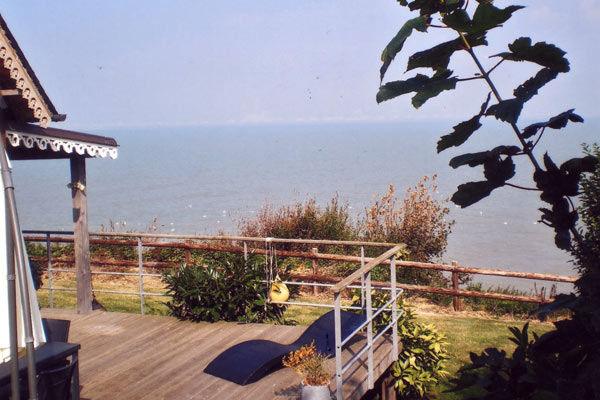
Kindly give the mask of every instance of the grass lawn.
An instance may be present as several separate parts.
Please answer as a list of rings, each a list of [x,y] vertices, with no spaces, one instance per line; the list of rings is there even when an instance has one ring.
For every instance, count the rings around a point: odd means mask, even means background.
[[[489,347],[495,347],[503,349],[510,355],[517,345],[508,339],[512,335],[507,328],[514,326],[522,328],[526,321],[497,319],[485,319],[480,317],[462,316],[458,313],[454,314],[416,314],[417,320],[421,322],[435,325],[439,331],[446,335],[448,344],[447,348],[450,358],[447,363],[447,369],[450,378],[455,377],[458,369],[470,361],[469,352],[479,353]],[[553,329],[553,324],[530,321],[529,333],[535,332],[540,335]],[[465,397],[455,393],[442,393],[451,386],[446,382],[437,387],[441,399],[451,400]]]

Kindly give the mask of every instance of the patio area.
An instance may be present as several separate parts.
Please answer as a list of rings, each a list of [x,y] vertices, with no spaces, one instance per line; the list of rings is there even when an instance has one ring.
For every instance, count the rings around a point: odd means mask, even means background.
[[[264,339],[282,343],[291,343],[306,330],[306,326],[282,326],[262,324],[214,323],[196,323],[180,321],[174,318],[168,317],[95,311],[85,315],[62,309],[42,309],[42,317],[72,320],[69,342],[82,344],[79,354],[80,370],[81,398],[90,400],[123,398],[132,399],[268,399],[296,399],[300,397],[300,381],[293,371],[287,368],[281,369],[252,384],[241,386],[201,372],[208,363],[224,350],[238,343],[253,339]],[[344,399],[360,399],[366,391],[366,361],[359,363],[345,374]],[[392,364],[391,341],[385,338],[377,343],[374,348],[375,380]],[[354,350],[364,345],[364,339],[359,339],[343,352],[344,362],[353,356]],[[331,371],[335,371],[334,359],[330,359]],[[335,391],[335,380],[329,387]]]

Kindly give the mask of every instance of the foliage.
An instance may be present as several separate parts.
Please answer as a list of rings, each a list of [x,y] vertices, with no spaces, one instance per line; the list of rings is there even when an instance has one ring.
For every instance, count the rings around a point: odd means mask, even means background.
[[[394,186],[390,185],[388,192],[380,197],[375,197],[374,202],[365,211],[365,217],[360,226],[361,239],[372,241],[395,243],[406,243],[407,249],[402,258],[422,262],[430,262],[439,257],[445,252],[448,236],[454,223],[445,219],[450,210],[445,205],[446,201],[437,200],[432,195],[438,190],[435,183],[436,175],[423,177],[414,187],[408,189],[404,198],[400,204],[395,192]],[[447,287],[447,280],[440,271],[416,269],[412,268],[399,268],[397,277],[399,282],[415,284],[424,284],[443,287]],[[389,280],[389,268],[379,267],[372,272],[375,280]]]
[[[357,236],[348,211],[348,203],[340,204],[339,198],[336,194],[323,209],[318,206],[314,198],[308,199],[305,203],[299,202],[293,205],[282,206],[276,209],[272,204],[265,205],[258,213],[255,219],[244,219],[240,221],[241,236],[262,237],[317,239],[342,240],[352,240]],[[283,249],[304,248],[287,244],[279,246]]]
[[[506,351],[495,348],[488,348],[479,355],[470,352],[471,364],[459,369],[459,377],[452,381],[457,385],[451,391],[458,391],[468,388],[477,388],[482,395],[477,398],[488,399],[557,399],[558,387],[561,383],[556,379],[560,373],[559,370],[565,366],[555,357],[539,351],[535,344],[540,338],[533,333],[533,340],[530,340],[528,330],[529,326],[527,322],[521,330],[515,327],[508,328],[512,334],[510,340],[518,344],[511,357],[507,357]],[[578,398],[588,398],[567,393],[562,394]]]
[[[537,304],[505,300],[471,297],[463,298],[464,304],[468,306],[473,310],[477,311],[482,310],[495,315],[504,315],[508,314],[517,315],[525,315],[529,314],[537,308]],[[481,283],[469,283],[465,290],[469,291],[484,292],[523,296],[529,295],[529,293],[510,287],[500,287],[484,289]]]
[[[166,303],[171,315],[183,320],[216,322],[220,320],[229,321],[252,322],[261,322],[267,320],[280,320],[284,309],[267,303],[265,284],[260,282],[264,278],[264,274],[262,257],[251,256],[246,263],[240,255],[231,255],[219,262],[213,262],[201,267],[190,266],[184,265],[177,269],[172,269],[163,273],[163,281],[166,285],[167,292],[173,298]]]
[[[325,364],[328,357],[318,352],[315,347],[313,342],[309,345],[304,345],[298,350],[292,352],[283,358],[282,362],[284,366],[292,368],[302,379],[302,383],[305,385],[316,386],[328,385],[332,375],[327,369]]]
[[[528,157],[534,169],[533,180],[542,200],[550,205],[546,208],[541,208],[541,221],[555,230],[555,244],[561,249],[570,250],[572,236],[579,240],[575,226],[578,215],[570,198],[579,194],[579,180],[582,173],[593,171],[597,161],[596,157],[573,158],[558,166],[546,152],[543,158],[543,166],[535,157],[534,150],[547,129],[562,129],[569,123],[584,122],[582,118],[571,109],[552,117],[546,121],[533,124],[521,129],[517,125],[523,106],[538,93],[540,89],[559,75],[569,71],[569,64],[561,49],[551,44],[540,42],[533,44],[530,38],[522,37],[507,45],[509,51],[490,56],[500,60],[486,71],[475,53],[475,48],[487,45],[486,36],[489,30],[499,27],[510,19],[523,6],[508,6],[504,8],[497,8],[492,1],[484,0],[470,3],[463,0],[423,1],[411,1],[401,0],[400,4],[421,15],[406,22],[383,51],[380,75],[382,81],[390,65],[414,30],[424,32],[434,28],[443,28],[451,40],[409,56],[407,70],[418,68],[429,68],[433,70],[433,76],[419,74],[406,80],[384,83],[377,94],[377,101],[382,102],[404,94],[415,93],[412,99],[413,107],[418,108],[431,98],[435,97],[444,91],[453,90],[465,80],[483,80],[488,85],[496,104],[490,104],[490,94],[486,94],[486,98],[475,116],[454,126],[452,132],[443,136],[438,143],[437,152],[462,145],[482,126],[481,119],[490,116],[507,123],[511,131],[516,135],[517,145],[507,144],[484,151],[459,155],[449,162],[454,169],[464,165],[483,168],[484,180],[461,184],[451,200],[462,207],[469,206],[490,195],[492,191],[505,186],[516,186],[508,182],[516,175],[516,167],[513,159],[517,157]],[[514,89],[512,98],[502,99],[491,78],[491,73],[503,62],[526,62],[536,64],[542,67],[537,74]],[[448,69],[452,56],[459,51],[466,51],[478,69],[478,73],[473,76],[461,78]],[[435,16],[439,15],[442,25],[431,24]]]
[[[44,271],[45,267],[40,263],[36,261],[29,259],[29,264],[33,281],[33,284],[36,291],[42,286],[43,282],[42,283],[42,278]]]
[[[529,341],[527,334],[527,325],[520,331],[516,328],[511,328],[514,338],[510,339],[520,345],[510,358],[504,353],[492,348],[487,350],[479,356],[471,355],[473,364],[461,371],[455,391],[470,387],[484,388],[484,394],[480,398],[508,399],[517,398],[600,398],[600,352],[598,348],[598,338],[600,330],[598,306],[600,302],[598,289],[600,282],[598,276],[600,255],[598,237],[599,232],[597,222],[600,218],[600,166],[595,172],[582,178],[582,191],[580,212],[585,227],[580,229],[582,240],[576,244],[573,251],[581,276],[576,283],[580,296],[568,295],[559,295],[555,303],[540,308],[536,312],[543,315],[557,310],[562,306],[567,306],[572,311],[572,318],[555,322],[556,329]],[[599,155],[598,147],[586,148],[587,152]]]
[[[401,205],[399,205],[393,184],[389,187],[388,192],[380,198],[376,197],[374,201],[369,208],[365,210],[365,218],[361,225],[361,234],[362,238],[370,241],[396,243],[403,243],[407,245],[409,260],[427,262],[439,257],[444,253],[447,245],[447,239],[454,221],[449,222],[444,219],[450,211],[445,205],[446,201],[441,201],[434,198],[432,194],[437,192],[436,175],[426,176],[413,187],[408,189]]]
[[[541,200],[548,205],[540,209],[540,221],[554,230],[554,242],[558,248],[572,252],[581,275],[576,284],[578,295],[558,296],[554,304],[542,307],[539,312],[551,312],[562,306],[570,307],[573,318],[555,323],[557,329],[528,342],[526,325],[520,332],[515,328],[512,333],[520,344],[511,359],[496,349],[488,349],[481,357],[472,357],[476,368],[487,367],[482,378],[465,375],[471,383],[483,387],[488,392],[480,398],[600,398],[600,352],[597,339],[600,334],[600,263],[597,234],[598,192],[594,177],[598,175],[598,154],[572,158],[558,165],[546,151],[540,162],[534,152],[546,131],[561,129],[572,123],[582,123],[583,118],[569,109],[546,120],[521,128],[518,124],[523,107],[547,84],[570,69],[564,50],[545,42],[533,43],[529,37],[519,37],[507,46],[509,51],[490,56],[498,60],[496,64],[485,70],[474,49],[487,45],[486,36],[489,30],[503,26],[522,6],[513,5],[498,9],[491,0],[472,2],[461,0],[398,0],[401,5],[419,13],[419,17],[408,21],[390,42],[382,54],[381,79],[411,33],[438,27],[451,36],[451,40],[415,54],[409,58],[409,70],[416,67],[431,68],[434,73],[430,76],[420,74],[403,81],[389,82],[381,86],[377,98],[378,103],[408,93],[415,93],[411,101],[416,108],[444,91],[453,90],[464,81],[481,80],[487,83],[495,102],[490,105],[491,94],[487,95],[475,116],[454,126],[452,132],[443,136],[438,143],[438,152],[463,145],[482,126],[481,119],[491,116],[507,124],[516,137],[516,142],[473,153],[462,154],[451,159],[450,166],[457,168],[465,165],[483,168],[483,180],[460,184],[451,200],[462,207],[474,204],[503,186],[539,191]],[[503,99],[490,76],[500,65],[511,62],[537,64],[541,69],[533,76],[514,89],[511,98]],[[479,71],[476,75],[460,78],[448,69],[451,57],[458,51],[466,51]],[[514,160],[518,157],[527,158],[533,168],[533,188],[524,188],[509,182],[517,173]],[[579,217],[573,198],[580,194],[580,183],[583,173],[592,173],[583,182],[582,204],[583,230],[576,225]],[[433,17],[441,19],[441,25],[432,24]]]
[[[402,350],[397,361],[392,365],[392,373],[395,379],[393,384],[399,394],[404,398],[429,398],[432,390],[446,374],[445,367],[445,362],[448,358],[445,337],[431,324],[417,322],[411,309],[404,306],[402,300],[398,298],[398,309],[403,311],[397,323],[399,336],[402,344]],[[372,325],[375,333],[385,328],[392,320],[391,311],[384,311],[377,316]],[[390,299],[390,294],[379,291],[372,291],[372,306],[374,310],[383,307]],[[360,294],[355,292],[352,304],[360,306]]]

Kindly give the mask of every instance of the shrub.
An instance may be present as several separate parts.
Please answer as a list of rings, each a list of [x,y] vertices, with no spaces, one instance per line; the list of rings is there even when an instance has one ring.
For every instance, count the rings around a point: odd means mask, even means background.
[[[44,270],[46,267],[42,264],[36,261],[29,259],[29,264],[33,281],[33,285],[36,291],[41,287],[43,283],[42,278]]]
[[[428,262],[440,257],[446,250],[448,236],[454,223],[445,219],[450,210],[445,205],[449,200],[442,201],[435,199],[432,195],[438,190],[435,182],[436,176],[426,176],[413,187],[408,189],[401,204],[395,194],[394,186],[390,185],[388,192],[380,198],[376,197],[370,207],[365,210],[365,217],[360,226],[360,235],[364,240],[395,243],[403,243],[407,245],[405,253],[403,258],[413,261]],[[449,284],[441,271],[416,269],[412,268],[399,268],[397,276],[399,282],[414,284],[423,284],[441,287],[445,287]],[[376,280],[389,280],[389,269],[382,267],[377,267],[373,273]]]
[[[557,399],[558,373],[561,367],[556,357],[536,350],[535,344],[539,339],[535,332],[533,340],[529,339],[527,322],[521,331],[515,327],[508,328],[512,334],[510,340],[518,344],[511,357],[507,357],[506,351],[495,348],[488,348],[479,355],[471,352],[470,357],[472,363],[460,369],[458,378],[451,380],[456,386],[450,391],[459,392],[467,388],[471,392],[477,392],[479,396],[471,398],[490,399]],[[588,398],[575,395],[569,398]]]
[[[242,236],[274,237],[281,238],[322,239],[339,240],[351,240],[356,238],[356,231],[349,215],[347,203],[340,204],[337,193],[323,209],[318,206],[314,198],[309,199],[304,203],[300,202],[293,205],[282,206],[277,208],[270,204],[265,205],[258,213],[255,219],[242,219],[239,223],[240,230]],[[309,246],[302,246],[286,244],[277,246],[283,249],[301,248],[306,250]]]
[[[433,325],[418,323],[411,309],[403,306],[402,300],[398,300],[398,307],[404,311],[398,321],[399,336],[402,344],[402,350],[397,361],[392,366],[392,373],[394,377],[393,385],[398,393],[403,398],[430,398],[430,392],[446,374],[444,362],[449,358],[445,348],[445,336],[437,331]],[[373,327],[375,332],[381,331],[391,320],[391,312],[386,312],[381,313],[374,321]],[[389,299],[389,294],[381,292],[372,292],[372,304],[374,309],[382,307]],[[360,298],[356,292],[353,298],[353,305],[360,305]]]
[[[230,255],[217,262],[211,262],[204,267],[186,266],[164,272],[162,279],[172,300],[166,303],[170,314],[183,320],[215,322],[221,320],[225,321],[260,322],[267,320],[281,321],[284,309],[267,303],[266,285],[260,281],[264,278],[264,274],[262,257],[251,256],[246,263],[241,255]]]
[[[366,240],[379,242],[406,243],[408,252],[407,258],[413,261],[427,262],[440,257],[446,250],[448,236],[454,223],[445,219],[450,210],[446,206],[447,200],[441,201],[434,198],[432,193],[438,191],[435,183],[436,175],[430,176],[425,176],[412,188],[407,189],[405,197],[400,205],[393,185],[389,186],[388,192],[380,198],[376,197],[370,207],[365,210],[365,217],[361,224],[361,236]]]
[[[302,382],[304,385],[315,386],[328,385],[331,379],[332,374],[327,369],[326,364],[327,356],[318,352],[315,347],[313,342],[309,345],[304,345],[298,350],[292,352],[283,358],[282,362],[284,366],[291,368],[302,378]]]
[[[534,303],[525,303],[521,302],[495,299],[468,297],[464,297],[464,303],[472,309],[479,312],[481,310],[489,312],[495,315],[504,315],[508,314],[517,315],[527,315],[536,309],[538,305]],[[483,288],[481,283],[472,283],[467,285],[466,290],[470,291],[498,293],[512,295],[527,296],[529,293],[510,287],[500,287],[484,289]]]

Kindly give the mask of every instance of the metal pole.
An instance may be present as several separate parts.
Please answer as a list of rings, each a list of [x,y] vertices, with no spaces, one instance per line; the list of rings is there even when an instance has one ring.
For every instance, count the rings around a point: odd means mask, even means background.
[[[21,303],[24,319],[24,326],[28,373],[29,395],[31,400],[35,400],[37,395],[36,368],[34,354],[34,341],[32,329],[31,310],[29,300],[29,287],[27,283],[25,267],[26,265],[25,255],[16,205],[11,171],[8,166],[8,162],[3,142],[0,139],[0,165],[1,167],[7,206],[9,212],[5,219],[12,230],[16,260],[16,269],[20,282],[19,289],[21,297]]]
[[[373,360],[374,356],[373,351],[373,323],[372,319],[373,315],[372,305],[371,286],[371,271],[369,271],[365,274],[366,288],[366,305],[367,313],[366,317],[369,322],[367,326],[367,335],[368,357],[367,363],[368,367],[368,377],[367,381],[369,390],[374,387]]]
[[[139,282],[140,304],[141,310],[141,314],[144,315],[145,311],[145,302],[143,284],[143,265],[142,242],[142,237],[137,238],[138,243],[137,244],[138,260]]]
[[[243,242],[243,250],[244,248],[243,252],[244,256],[243,256],[245,261],[249,260],[248,259],[248,252],[247,243],[245,242]]]
[[[364,275],[361,275],[361,295],[360,293],[361,299],[361,308],[364,315],[365,309],[365,280]],[[361,268],[363,268],[365,264],[364,246],[361,246],[361,258],[360,262],[361,264]]]
[[[396,320],[397,316],[397,304],[396,271],[396,259],[395,255],[391,257],[390,268],[390,284],[391,288],[392,308],[392,320],[393,324],[392,329],[392,347],[393,357],[394,361],[398,360],[398,324]]]
[[[50,233],[46,233],[46,241],[47,263],[48,278],[49,292],[49,308],[53,308],[54,304],[53,299],[53,282],[52,269],[51,252],[51,248]]]
[[[12,232],[8,223],[6,224],[7,267],[9,318],[10,350],[11,360],[11,391],[13,399],[20,399],[18,359],[17,319],[16,306],[16,289],[14,247]],[[7,203],[5,216],[9,214]]]
[[[342,364],[342,354],[341,321],[341,308],[340,304],[341,292],[334,293],[334,318],[335,340],[335,347],[336,379],[336,400],[343,400],[342,385],[343,387]]]

